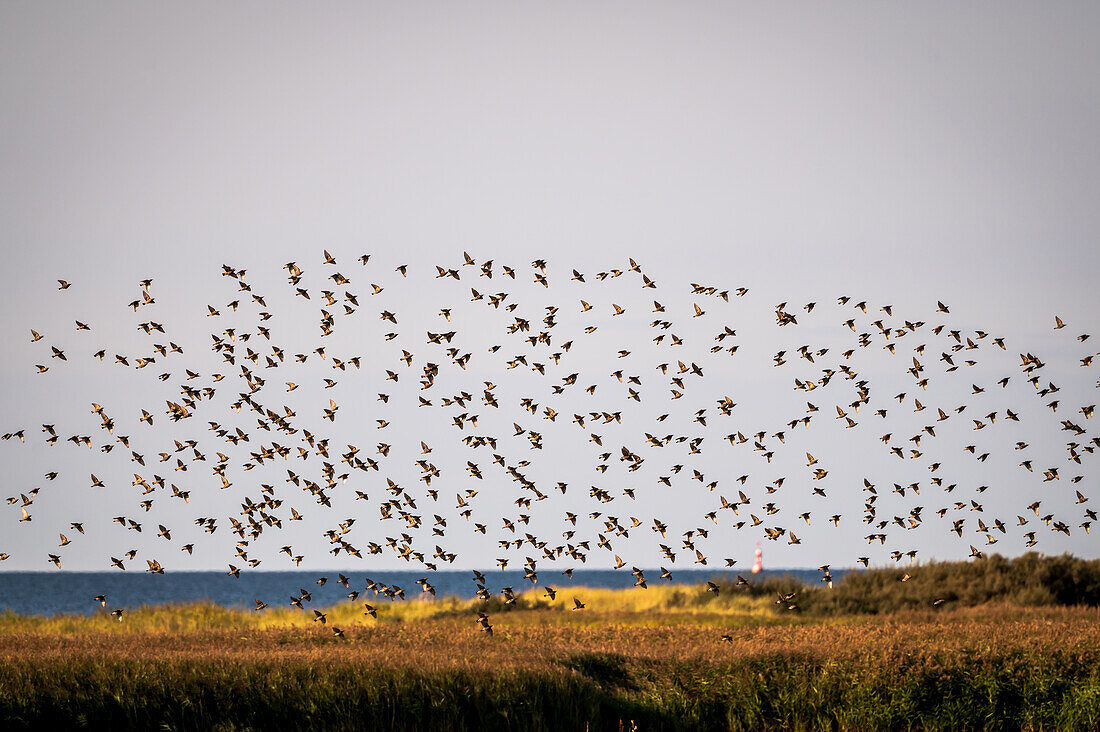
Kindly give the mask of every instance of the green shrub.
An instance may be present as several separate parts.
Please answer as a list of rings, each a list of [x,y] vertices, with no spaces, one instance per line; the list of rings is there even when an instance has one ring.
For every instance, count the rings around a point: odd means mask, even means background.
[[[873,614],[938,607],[969,607],[990,603],[1004,603],[1021,606],[1100,606],[1100,560],[1085,560],[1068,555],[1052,556],[1028,553],[1011,560],[996,554],[975,561],[939,562],[850,571],[830,589],[822,584],[808,584],[792,576],[768,576],[745,587],[726,580],[716,580],[722,592],[746,594],[757,597],[796,593],[795,601],[801,612],[819,615]],[[777,612],[788,612],[786,604],[776,604]]]

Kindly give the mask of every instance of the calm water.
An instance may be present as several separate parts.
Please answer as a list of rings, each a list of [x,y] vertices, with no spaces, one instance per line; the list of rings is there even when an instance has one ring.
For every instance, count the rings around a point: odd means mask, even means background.
[[[52,615],[61,613],[90,614],[101,608],[93,596],[105,594],[111,606],[127,608],[168,603],[210,601],[224,606],[252,608],[257,598],[273,606],[284,605],[303,588],[312,593],[314,606],[333,604],[344,599],[347,592],[337,581],[338,572],[267,571],[242,573],[238,580],[218,571],[196,572],[171,572],[161,575],[114,572],[55,572],[0,572],[0,609],[23,614]],[[416,579],[427,576],[439,596],[473,597],[477,590],[471,571],[440,571],[435,573],[386,571],[369,573],[345,570],[351,589],[363,591],[368,577],[374,581],[403,588],[408,599],[421,595]],[[633,586],[634,578],[628,570],[575,570],[572,580],[553,570],[539,570],[539,587],[550,585],[556,589],[577,586],[623,588]],[[495,594],[510,584],[518,593],[531,587],[521,571],[486,571],[487,588]],[[673,570],[676,583],[702,583],[717,576],[736,580],[736,574],[714,570]],[[767,570],[755,578],[788,574],[809,583],[817,582],[820,576],[818,570]],[[659,570],[646,570],[647,581],[652,586],[659,582]],[[316,584],[320,575],[330,578],[323,587]],[[844,574],[844,570],[833,570],[837,580]],[[362,599],[370,599],[374,595],[368,592]]]

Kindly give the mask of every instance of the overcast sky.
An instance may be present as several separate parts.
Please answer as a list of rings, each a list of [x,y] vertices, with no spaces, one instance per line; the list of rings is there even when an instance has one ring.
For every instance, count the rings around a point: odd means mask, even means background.
[[[1032,500],[1041,500],[1074,528],[1067,539],[1032,517],[989,549],[1018,555],[1023,531],[1040,530],[1040,551],[1100,555],[1072,496],[1096,483],[1088,462],[1066,465],[1067,434],[1058,424],[1096,399],[1097,369],[1078,366],[1097,341],[1079,342],[1098,322],[1100,130],[1100,11],[1094,3],[701,3],[383,3],[269,4],[8,3],[0,7],[0,213],[4,258],[0,432],[26,428],[27,443],[0,442],[9,482],[3,498],[41,487],[30,522],[19,523],[19,504],[0,506],[0,551],[11,555],[4,569],[42,569],[71,520],[96,528],[65,551],[65,569],[107,569],[107,558],[134,546],[171,569],[221,568],[234,557],[228,521],[258,482],[242,471],[224,493],[201,462],[187,476],[195,487],[188,505],[157,494],[152,512],[141,511],[126,455],[42,442],[41,423],[106,441],[88,405],[99,402],[153,456],[174,439],[198,439],[209,456],[221,448],[206,422],[230,422],[238,382],[191,423],[168,423],[162,402],[178,393],[185,366],[209,375],[221,367],[208,336],[232,325],[206,317],[208,303],[254,333],[258,306],[223,307],[241,294],[220,269],[228,263],[269,300],[275,341],[296,352],[319,346],[317,295],[333,270],[351,277],[363,320],[340,320],[333,351],[380,361],[324,391],[329,362],[297,365],[303,420],[367,451],[381,440],[374,420],[388,418],[408,488],[425,494],[413,461],[423,437],[436,439],[455,566],[492,566],[517,486],[481,451],[487,536],[474,535],[454,509],[453,493],[470,486],[451,411],[417,409],[416,375],[425,361],[447,358],[421,334],[452,329],[474,357],[467,373],[447,364],[440,388],[473,390],[493,378],[509,396],[494,428],[509,436],[519,415],[547,436],[544,454],[530,457],[525,437],[515,438],[508,460],[532,459],[531,476],[548,489],[569,474],[570,493],[531,510],[554,546],[568,505],[694,529],[720,493],[733,498],[738,474],[752,474],[753,508],[774,499],[803,544],[764,543],[782,566],[851,565],[858,555],[918,547],[922,558],[966,557],[979,513],[966,510],[967,533],[957,538],[935,510],[972,498],[1010,525]],[[829,413],[784,448],[791,455],[773,466],[721,440],[730,431],[780,430],[816,397],[792,391],[793,378],[817,378],[858,335],[841,324],[856,315],[868,329],[886,303],[896,306],[892,323],[926,321],[891,361],[878,339],[852,367],[876,384],[872,404],[909,421],[893,430],[900,445],[929,421],[912,413],[911,346],[926,341],[938,408],[969,400],[972,382],[990,387],[974,412],[1023,406],[1034,418],[1005,428],[986,464],[961,449],[975,440],[967,412],[949,424],[922,459],[897,461],[878,440],[883,431],[864,407],[860,429],[842,430]],[[618,405],[626,390],[608,375],[619,367],[643,377],[646,399],[607,449],[628,443],[648,460],[637,502],[603,509],[582,499],[599,479],[620,493],[630,479],[618,459],[603,477],[593,471],[596,446],[565,417],[600,406],[564,395],[557,423],[518,410],[522,395],[555,404],[549,383],[578,370]],[[460,269],[463,253],[517,267],[512,293],[537,331],[547,303],[561,307],[558,343],[573,337],[578,351],[548,378],[502,365],[521,345],[503,331],[513,315],[468,302],[470,286],[498,291],[474,266],[462,269],[462,282],[434,280],[436,264]],[[320,533],[361,511],[353,544],[395,536],[401,527],[377,523],[378,504],[389,497],[370,474],[368,502],[354,502],[351,480],[331,516],[279,476],[279,491],[311,520],[286,529],[309,566],[345,566]],[[654,488],[666,465],[638,439],[658,415],[678,408],[676,434],[703,434],[691,414],[725,394],[743,410],[710,425],[700,469],[723,482],[714,493],[683,475],[674,494]],[[682,404],[668,405],[668,379],[653,368],[671,356],[652,342],[652,299],[662,300],[706,376]],[[869,548],[859,479],[873,471],[886,490],[879,519],[906,514],[919,500],[890,493],[890,484],[921,481],[925,526]],[[973,373],[943,374],[946,341],[927,332],[939,324],[1006,337],[1006,352],[983,341]],[[724,524],[701,548],[748,563],[761,528],[736,530]],[[1059,413],[1046,409],[1018,367],[1021,351],[1044,357],[1044,379],[1063,388]],[[146,355],[171,338],[186,354],[144,372],[109,363],[113,354]],[[657,536],[646,527],[615,546],[630,564],[658,565]],[[419,357],[386,413],[376,401],[403,345]],[[804,452],[817,454],[835,482],[827,498],[813,505]],[[960,487],[954,496],[930,487],[927,461],[938,449]],[[264,570],[288,567],[276,532],[253,549]],[[642,291],[637,273],[596,283],[594,273],[627,266],[631,256],[660,287]],[[314,300],[297,299],[280,266],[293,259],[303,268]],[[400,341],[382,342],[381,309],[409,314]],[[193,560],[154,535],[160,522],[197,545]],[[723,324],[738,330],[738,356],[708,352]],[[692,296],[691,282],[751,291],[742,299]],[[818,405],[824,411],[853,398],[838,377]],[[321,408],[332,395],[349,406],[332,425],[320,422]],[[810,365],[795,354],[802,344],[831,349],[825,363]],[[786,472],[801,492],[764,494],[764,485]],[[798,326],[775,327],[774,305],[787,300]],[[548,260],[551,288],[533,283],[530,261]],[[148,276],[157,305],[128,310]],[[1036,474],[1018,467],[1017,440],[1034,449]],[[199,516],[221,516],[219,533],[206,537],[192,523]],[[110,523],[120,513],[148,524],[140,536]],[[98,469],[111,477],[110,491],[94,493],[85,477]],[[292,376],[271,371],[272,406]],[[794,354],[795,372],[771,365],[778,349]],[[868,316],[836,302],[842,294],[868,302]],[[146,337],[136,323],[163,321],[167,335]],[[1062,480],[1043,483],[1043,468],[1064,464]],[[602,523],[589,521],[575,537],[594,539]],[[136,423],[142,406],[158,416],[152,428]],[[612,554],[597,549],[587,565],[609,565]],[[408,566],[387,552],[370,566]],[[48,358],[50,344],[67,350],[69,362]],[[336,269],[321,264],[324,248],[338,256]],[[595,305],[593,318],[578,313],[581,297]],[[442,306],[456,310],[453,326],[438,317]],[[587,274],[585,287],[569,279],[573,267]],[[429,524],[417,544],[434,547]],[[387,288],[370,303],[370,282]],[[624,366],[615,351],[637,350]],[[612,321],[613,301],[629,311]]]

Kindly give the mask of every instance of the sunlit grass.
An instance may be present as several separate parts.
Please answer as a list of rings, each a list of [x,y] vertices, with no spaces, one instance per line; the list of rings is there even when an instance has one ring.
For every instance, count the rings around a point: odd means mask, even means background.
[[[717,597],[698,586],[669,584],[629,590],[577,587],[558,593],[555,600],[549,599],[544,588],[533,588],[517,594],[515,605],[508,606],[498,596],[489,602],[473,599],[417,597],[407,601],[392,601],[385,598],[369,597],[365,599],[375,610],[377,618],[366,614],[363,598],[315,608],[324,614],[327,624],[340,626],[365,625],[392,622],[408,622],[463,615],[471,616],[479,610],[511,613],[523,610],[541,610],[555,614],[555,621],[566,619],[579,623],[605,622],[612,616],[615,622],[632,624],[715,621],[737,619],[746,624],[784,622],[784,618],[775,616],[769,599],[728,592]],[[103,608],[91,615],[23,616],[8,612],[0,615],[0,632],[23,631],[69,634],[93,631],[122,632],[190,632],[206,630],[294,628],[309,627],[317,624],[314,607],[271,606],[259,611],[224,607],[208,602],[125,608],[121,622]],[[574,597],[581,598],[586,607],[578,614],[572,610]]]
[[[580,587],[559,588],[552,600],[545,584],[521,589],[512,605],[496,595],[487,601],[418,594],[405,601],[394,601],[366,592],[358,599],[320,608],[330,626],[358,626],[459,617],[468,618],[480,610],[494,614],[506,613],[523,623],[568,622],[578,624],[614,623],[643,626],[681,624],[744,627],[756,625],[795,624],[831,617],[834,624],[845,624],[862,614],[929,612],[940,610],[996,605],[1027,607],[1100,604],[1100,561],[1030,553],[1010,560],[994,554],[982,561],[917,564],[849,573],[831,589],[818,582],[802,583],[794,578],[770,576],[739,586],[727,580],[718,580],[719,594],[708,592],[704,586],[652,581],[647,588],[615,589]],[[104,609],[90,616],[24,617],[0,613],[0,631],[27,631],[74,634],[93,630],[112,632],[190,632],[202,630],[300,628],[315,626],[314,606],[304,603],[305,610],[281,604],[258,611],[224,608],[208,603],[125,608],[121,624]],[[776,592],[797,592],[799,612],[787,612],[784,605],[776,605]],[[377,618],[364,614],[364,600],[376,608]],[[586,609],[574,612],[574,596],[584,603]]]

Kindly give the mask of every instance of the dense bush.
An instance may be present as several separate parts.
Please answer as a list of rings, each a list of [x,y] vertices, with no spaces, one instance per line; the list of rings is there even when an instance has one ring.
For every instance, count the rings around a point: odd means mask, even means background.
[[[719,583],[723,592],[775,597],[780,594],[796,593],[795,603],[802,612],[827,615],[861,613],[872,614],[933,607],[972,606],[993,602],[1023,606],[1078,605],[1094,607],[1100,605],[1100,560],[1084,560],[1067,555],[1051,556],[1028,553],[1010,560],[997,554],[975,561],[944,562],[850,571],[830,589],[822,584],[807,584],[791,576],[769,577],[745,587],[726,581]],[[776,603],[780,611],[787,612],[786,604]]]

